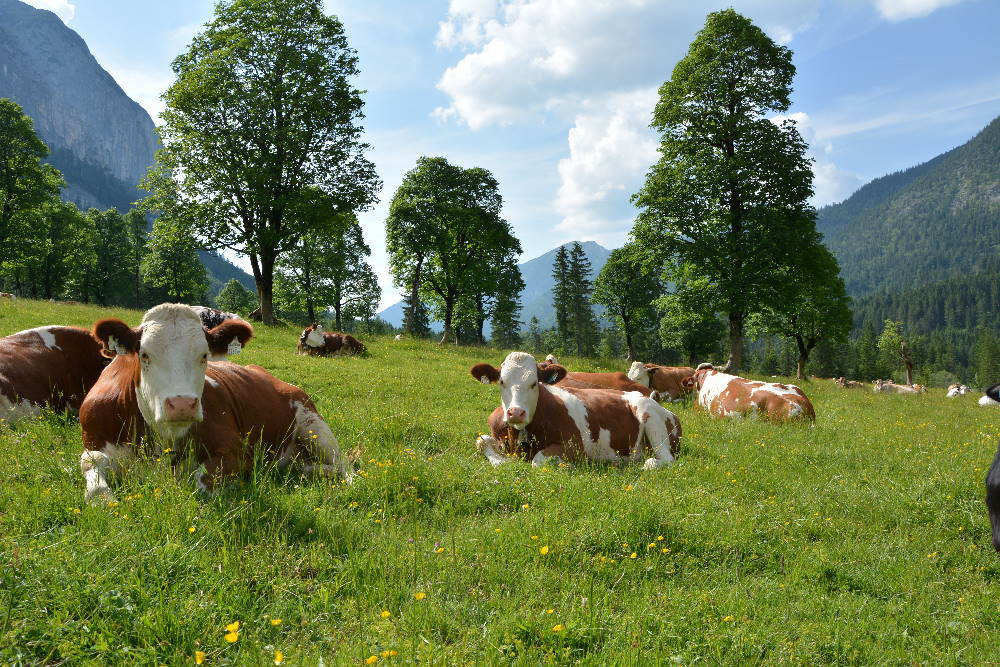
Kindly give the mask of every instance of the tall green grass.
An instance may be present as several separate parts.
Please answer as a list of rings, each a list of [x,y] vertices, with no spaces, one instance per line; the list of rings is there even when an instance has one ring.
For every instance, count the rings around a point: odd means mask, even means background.
[[[689,406],[672,407],[683,424],[682,452],[674,467],[657,471],[589,465],[535,469],[520,462],[492,469],[472,444],[499,400],[496,389],[473,381],[467,370],[478,361],[500,362],[506,352],[379,338],[366,341],[369,357],[329,359],[295,356],[296,329],[257,327],[257,338],[233,361],[259,364],[311,393],[345,450],[359,449],[360,476],[351,487],[259,467],[251,480],[232,482],[208,500],[158,462],[147,461],[118,481],[116,506],[84,506],[79,426],[73,417],[51,414],[26,425],[0,428],[0,664],[193,664],[201,651],[206,665],[273,664],[277,650],[289,665],[396,663],[448,664],[997,664],[1000,659],[1000,559],[992,549],[983,498],[983,478],[1000,434],[1000,411],[978,407],[975,396],[944,399],[943,391],[915,397],[874,395],[817,380],[803,385],[818,410],[816,426],[714,420]],[[47,323],[89,325],[109,312],[137,325],[140,313],[20,301],[0,306],[0,335]],[[597,361],[567,358],[570,369],[599,370]],[[238,621],[234,643],[225,627]]]

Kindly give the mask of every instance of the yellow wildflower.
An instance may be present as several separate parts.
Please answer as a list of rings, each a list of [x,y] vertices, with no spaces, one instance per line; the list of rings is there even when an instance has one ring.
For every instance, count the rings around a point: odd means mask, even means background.
[[[189,527],[188,530],[189,533],[193,533],[197,530],[196,526],[193,526],[193,525]]]
[[[549,551],[549,547],[550,546],[546,545],[539,549],[539,553],[542,555],[546,555]]]
[[[225,641],[229,643],[235,643],[239,637],[239,632],[234,631],[227,633],[224,637]]]
[[[391,612],[387,610],[382,610],[384,611],[380,612],[380,617],[384,619],[389,617],[391,616]]]
[[[378,661],[378,657],[375,655],[371,655],[365,660],[366,664],[374,664]]]
[[[553,625],[552,630],[554,632],[562,632],[565,628],[566,627],[562,624],[558,624],[554,626]]]
[[[237,632],[240,627],[240,622],[238,620],[230,624],[225,627],[226,630],[232,632]]]
[[[274,626],[278,626],[282,624],[283,620],[280,618],[275,618],[270,620],[271,625]]]
[[[200,665],[204,663],[206,657],[206,653],[202,651],[197,650],[194,655],[196,665]]]
[[[426,593],[421,591],[414,594],[414,598],[419,601],[425,599],[427,594]]]
[[[284,654],[280,651],[275,651],[274,656],[274,664],[278,665],[284,663]]]

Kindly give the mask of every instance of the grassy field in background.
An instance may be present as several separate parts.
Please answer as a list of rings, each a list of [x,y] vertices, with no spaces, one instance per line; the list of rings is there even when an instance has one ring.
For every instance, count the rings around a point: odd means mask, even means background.
[[[234,362],[259,364],[311,393],[345,450],[359,449],[360,476],[351,487],[262,469],[206,500],[162,465],[150,461],[119,481],[116,507],[84,506],[79,425],[74,417],[51,414],[24,426],[0,428],[0,664],[191,665],[203,654],[204,665],[272,665],[278,656],[288,665],[436,664],[1000,664],[1000,557],[992,550],[982,482],[1000,434],[1000,410],[978,407],[975,395],[945,400],[942,390],[911,398],[840,389],[827,380],[802,384],[818,410],[816,426],[714,420],[689,406],[675,406],[684,430],[678,463],[662,471],[596,466],[534,469],[520,462],[492,469],[472,444],[499,400],[497,389],[474,381],[467,369],[479,360],[499,364],[506,352],[382,338],[367,340],[368,357],[323,359],[294,355],[298,329],[257,326],[257,337]],[[43,324],[89,325],[110,313],[138,325],[140,312],[21,301],[0,304],[0,335]],[[610,370],[594,360],[562,358],[570,370]]]

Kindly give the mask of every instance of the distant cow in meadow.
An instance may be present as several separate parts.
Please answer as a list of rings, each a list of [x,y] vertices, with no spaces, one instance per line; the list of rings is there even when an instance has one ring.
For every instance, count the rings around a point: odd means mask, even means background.
[[[838,386],[845,388],[864,388],[864,383],[856,381],[848,380],[842,376],[841,377],[835,378],[834,381]]]
[[[872,384],[872,391],[878,393],[890,393],[906,395],[911,395],[921,393],[921,391],[914,386],[897,384],[887,380],[875,379]]]
[[[993,385],[985,390],[985,395],[979,399],[979,406],[990,407],[1000,406],[1000,383]]]
[[[778,421],[802,418],[815,420],[814,406],[798,386],[787,384],[755,381],[716,370],[711,364],[702,364],[697,367],[694,377],[698,392],[697,403],[711,414],[720,417],[737,417],[757,414]]]
[[[0,339],[0,418],[15,421],[37,416],[42,406],[64,409],[78,410],[87,392],[97,380],[107,361],[102,355],[102,346],[89,331],[73,327],[55,326],[44,326],[13,334]]]
[[[949,385],[946,391],[946,397],[952,398],[958,396],[965,395],[971,391],[969,387],[963,384],[958,383],[954,383]]]
[[[84,400],[80,410],[84,449],[80,464],[86,483],[85,500],[112,499],[106,476],[141,451],[160,456],[169,448],[175,451],[172,460],[198,466],[197,484],[201,490],[212,490],[220,478],[249,472],[257,451],[282,467],[305,455],[317,463],[304,466],[304,470],[350,478],[351,472],[339,450],[338,443],[305,391],[274,377],[259,366],[241,366],[227,362],[209,362],[210,355],[233,354],[252,337],[252,327],[242,320],[228,320],[209,330],[193,308],[179,304],[163,304],[146,312],[139,327],[132,328],[116,318],[97,322],[94,334],[115,357]]]
[[[668,465],[675,460],[682,431],[678,419],[655,401],[636,392],[622,392],[609,389],[587,389],[561,388],[558,383],[566,373],[565,367],[555,364],[538,365],[533,356],[523,352],[511,352],[498,369],[487,363],[476,364],[469,371],[475,379],[488,384],[499,383],[502,403],[489,417],[490,434],[477,438],[477,447],[494,466],[504,463],[507,456],[517,456],[538,466],[546,457],[555,456],[572,461],[637,462],[646,456],[644,467],[648,470]]]
[[[695,369],[691,367],[672,367],[640,362],[636,361],[632,363],[627,374],[630,379],[645,386],[657,391],[663,400],[677,401],[695,389],[694,373]]]
[[[305,354],[317,356],[329,356],[359,354],[365,353],[366,348],[362,343],[349,334],[332,332],[325,332],[322,325],[314,323],[302,331],[300,335],[297,348],[299,354]]]
[[[0,292],[0,299],[11,301],[16,301],[17,296],[11,293],[4,292]]]

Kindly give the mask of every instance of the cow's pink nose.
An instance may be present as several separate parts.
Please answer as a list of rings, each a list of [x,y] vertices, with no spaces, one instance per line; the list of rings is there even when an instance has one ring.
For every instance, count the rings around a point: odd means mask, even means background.
[[[164,405],[164,414],[167,421],[192,421],[197,418],[199,399],[188,397],[172,397],[166,399]]]
[[[507,408],[507,421],[513,423],[523,423],[526,421],[527,415],[526,411],[522,408],[515,407]]]

